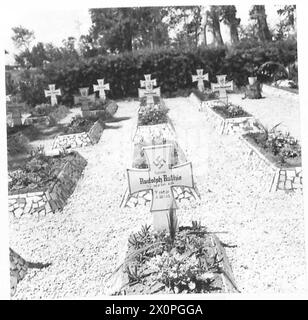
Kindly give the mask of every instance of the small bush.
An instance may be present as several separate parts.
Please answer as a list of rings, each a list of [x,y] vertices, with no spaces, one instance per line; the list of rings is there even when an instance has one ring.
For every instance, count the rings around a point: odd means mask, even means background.
[[[73,118],[68,126],[64,128],[64,134],[71,134],[84,132],[88,132],[92,126],[93,126],[94,122],[98,120],[97,118],[93,119],[88,118],[84,118],[79,115],[78,115]]]
[[[169,111],[170,110],[165,107],[159,107],[155,105],[150,107],[144,108],[140,113],[139,111],[138,120],[138,124],[141,125],[154,125],[158,124],[167,123],[168,121],[168,117],[167,115]]]

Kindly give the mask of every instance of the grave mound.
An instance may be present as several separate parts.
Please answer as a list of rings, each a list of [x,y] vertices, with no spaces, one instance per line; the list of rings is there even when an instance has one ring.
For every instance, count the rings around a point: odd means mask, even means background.
[[[191,226],[185,226],[179,227],[177,232],[168,231],[154,232],[148,226],[144,226],[141,231],[131,234],[128,241],[128,247],[125,260],[122,266],[122,287],[113,294],[122,295],[155,294],[184,294],[207,293],[217,293],[234,292],[238,291],[234,279],[231,267],[222,244],[216,236],[194,221]]]

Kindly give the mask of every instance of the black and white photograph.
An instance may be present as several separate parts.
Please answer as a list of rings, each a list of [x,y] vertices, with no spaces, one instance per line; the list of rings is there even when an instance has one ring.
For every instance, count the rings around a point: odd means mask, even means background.
[[[1,125],[1,186],[2,226],[8,225],[2,234],[1,259],[5,266],[0,269],[7,282],[7,297],[13,300],[38,300],[119,298],[192,296],[201,298],[226,296],[230,297],[292,295],[307,296],[306,232],[304,198],[307,186],[303,159],[307,156],[307,125],[303,121],[303,95],[305,86],[301,81],[307,76],[299,58],[305,59],[300,42],[305,42],[305,30],[300,30],[298,2],[252,2],[236,1],[222,4],[212,1],[170,2],[119,2],[94,1],[65,4],[58,1],[31,5],[2,8],[6,19],[2,21],[3,91]]]

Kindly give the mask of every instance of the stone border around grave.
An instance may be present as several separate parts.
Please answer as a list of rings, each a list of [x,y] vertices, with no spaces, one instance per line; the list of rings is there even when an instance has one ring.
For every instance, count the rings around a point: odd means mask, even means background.
[[[226,118],[223,117],[210,107],[206,107],[205,110],[205,114],[206,118],[219,133],[223,135],[224,134],[228,135],[229,134],[241,134],[251,132],[256,132],[260,130],[254,125],[255,119],[253,116],[242,117]]]
[[[49,188],[42,188],[42,190],[33,192],[19,193],[9,194],[8,198],[9,208],[9,213],[15,218],[20,218],[26,216],[39,218],[56,212],[64,207],[66,201],[73,192],[77,183],[81,176],[84,169],[88,162],[77,152],[73,151],[74,159],[65,163],[56,180]]]
[[[88,132],[84,132],[71,134],[61,135],[57,135],[54,139],[52,147],[52,149],[63,149],[83,147],[95,144],[99,141],[101,136],[104,129],[104,126],[98,119],[93,125]]]
[[[203,101],[193,92],[192,92],[189,97],[190,102],[194,105],[198,107],[198,109],[200,112],[204,112],[208,107],[212,108],[216,106],[224,106],[225,104],[224,102],[218,99],[209,100],[207,101]]]
[[[223,293],[237,293],[239,292],[237,288],[235,288],[235,280],[230,262],[226,254],[226,252],[221,242],[215,234],[211,234],[212,245],[216,247],[219,260],[221,259],[220,266],[223,271],[225,271],[218,275],[221,277],[223,285]],[[125,245],[125,250],[122,251],[119,257],[118,263],[119,269],[108,281],[106,295],[119,295],[123,290],[128,283],[128,279],[127,275],[123,270],[124,265],[126,257],[128,250],[128,239]],[[140,231],[140,228],[135,227],[132,233]],[[143,293],[135,293],[137,294],[141,294]]]
[[[241,135],[240,139],[244,147],[244,152],[247,156],[247,161],[252,171],[256,171],[260,170],[270,177],[271,184],[268,191],[272,192],[270,191],[286,190],[284,191],[303,190],[303,182],[302,167],[280,167],[275,164],[265,157],[259,150],[243,137]]]

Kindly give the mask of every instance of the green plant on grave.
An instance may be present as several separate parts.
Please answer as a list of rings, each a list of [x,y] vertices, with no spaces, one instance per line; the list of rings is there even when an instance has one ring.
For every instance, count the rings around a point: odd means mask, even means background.
[[[229,103],[228,105],[224,106],[214,106],[213,109],[214,110],[223,115],[227,117],[227,118],[244,117],[249,115],[246,111],[241,108],[240,106]]]
[[[138,115],[138,124],[141,125],[154,125],[158,124],[167,123],[168,121],[168,117],[167,115],[169,111],[169,109],[165,107],[161,107],[154,105],[143,109]]]
[[[49,184],[56,180],[60,170],[63,163],[62,158],[65,156],[51,157],[45,155],[44,148],[41,146],[36,149],[31,151],[30,158],[23,167],[13,172],[9,173],[10,180],[8,186],[10,191],[28,188],[32,190],[36,190],[40,188],[45,187]]]
[[[131,267],[125,270],[129,278],[129,284],[132,285],[137,282],[142,282],[145,276],[150,276],[152,281],[164,287],[167,292],[180,293],[205,293],[221,289],[213,284],[218,274],[223,272],[220,266],[222,260],[218,259],[218,254],[211,250],[206,243],[206,239],[207,230],[194,220],[191,227],[180,227],[175,234],[176,222],[174,222],[168,231],[156,232],[150,232],[148,227],[135,234],[135,237],[131,237],[128,255],[124,264]],[[173,213],[171,209],[169,213]]]
[[[47,116],[52,112],[59,106],[57,105],[53,106],[49,104],[42,103],[42,104],[37,105],[33,108],[31,110],[31,116],[35,117],[46,116]]]
[[[99,120],[96,118],[85,118],[80,115],[76,115],[78,116],[73,117],[69,125],[66,127],[64,129],[65,134],[71,134],[83,132],[88,132],[93,125],[96,120]]]
[[[262,131],[263,132],[253,133],[246,134],[251,138],[257,143],[260,147],[269,152],[278,158],[280,163],[284,164],[288,162],[292,159],[301,158],[301,147],[298,140],[291,136],[289,132],[285,133],[277,129],[281,123],[279,123],[270,129],[266,128],[266,127],[259,123],[258,124]]]

